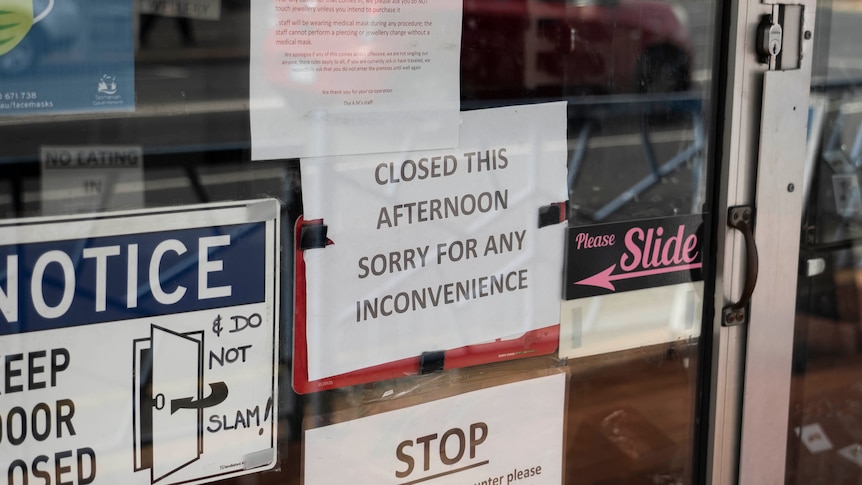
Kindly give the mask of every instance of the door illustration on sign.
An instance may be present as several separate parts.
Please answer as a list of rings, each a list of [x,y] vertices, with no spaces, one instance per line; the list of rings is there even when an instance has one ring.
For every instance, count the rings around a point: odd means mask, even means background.
[[[133,344],[134,356],[134,401],[135,471],[150,470],[153,484],[198,460],[203,453],[203,409],[221,403],[227,398],[228,388],[223,382],[209,384],[210,392],[209,397],[203,398],[204,368],[203,342],[205,334],[201,331],[180,334],[152,324],[150,338],[135,340]]]

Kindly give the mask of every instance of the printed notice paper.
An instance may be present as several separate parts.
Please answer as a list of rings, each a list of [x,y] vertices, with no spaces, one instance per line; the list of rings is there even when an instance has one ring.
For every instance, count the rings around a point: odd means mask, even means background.
[[[305,251],[307,312],[308,378],[314,380],[435,351],[447,350],[515,336],[559,323],[564,224],[539,226],[540,208],[566,200],[566,103],[553,103],[462,112],[461,143],[458,149],[306,159],[301,160],[305,220],[322,219],[333,245]]]
[[[251,2],[250,116],[253,160],[353,154],[456,147],[458,143],[460,42],[462,8],[460,0],[264,0]]]
[[[525,485],[560,484],[562,480],[563,409],[565,402],[565,374],[560,373],[480,390],[360,419],[305,431],[305,483],[310,485],[344,483],[405,485],[419,483]]]

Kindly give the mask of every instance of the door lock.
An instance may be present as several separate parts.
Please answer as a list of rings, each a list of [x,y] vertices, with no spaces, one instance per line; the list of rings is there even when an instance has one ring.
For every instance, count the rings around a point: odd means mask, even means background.
[[[783,30],[780,24],[774,23],[772,15],[766,15],[762,20],[758,28],[759,41],[758,46],[758,52],[761,63],[768,63],[770,58],[775,58],[780,54],[782,46]]]
[[[783,4],[777,3],[772,5],[772,13],[763,16],[757,30],[756,48],[759,61],[764,64],[768,64],[770,70],[794,70],[799,69],[803,51],[802,43],[811,39],[811,32],[802,28],[804,21],[804,5]]]

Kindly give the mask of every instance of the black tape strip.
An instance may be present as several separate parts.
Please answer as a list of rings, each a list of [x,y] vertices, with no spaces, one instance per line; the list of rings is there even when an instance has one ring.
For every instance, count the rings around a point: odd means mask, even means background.
[[[327,233],[328,227],[323,224],[312,224],[308,225],[303,225],[301,229],[300,242],[300,250],[303,250],[319,248],[325,248],[327,244]]]
[[[423,352],[420,357],[420,361],[419,374],[429,374],[435,372],[442,371],[444,368],[445,351],[434,351],[430,352]]]
[[[540,228],[552,225],[559,224],[562,220],[562,209],[561,204],[551,204],[539,208],[538,227]]]

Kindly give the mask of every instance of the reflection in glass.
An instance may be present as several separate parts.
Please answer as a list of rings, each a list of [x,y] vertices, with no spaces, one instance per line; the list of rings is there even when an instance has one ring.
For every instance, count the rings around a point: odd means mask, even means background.
[[[858,88],[862,83],[862,65],[858,53],[857,33],[862,25],[862,13],[853,2],[834,1],[818,4],[815,52],[811,99],[805,211],[803,216],[800,258],[800,276],[798,285],[786,473],[786,482],[794,484],[835,484],[858,483],[862,476],[862,381],[859,377],[862,369],[862,292],[862,243],[862,204],[859,175],[862,164],[862,97]]]

